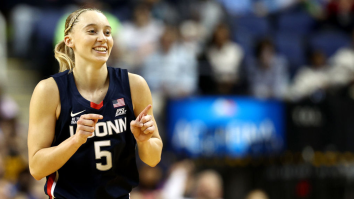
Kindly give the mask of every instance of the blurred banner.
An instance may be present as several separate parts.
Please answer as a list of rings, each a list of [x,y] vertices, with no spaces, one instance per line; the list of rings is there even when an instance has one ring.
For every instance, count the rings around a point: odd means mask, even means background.
[[[285,147],[285,120],[284,113],[285,109],[283,103],[278,101],[264,101],[251,98],[241,97],[198,97],[168,101],[168,140],[172,150],[178,154],[194,158],[199,157],[234,157],[238,158],[248,156],[253,156],[277,154],[283,151]]]

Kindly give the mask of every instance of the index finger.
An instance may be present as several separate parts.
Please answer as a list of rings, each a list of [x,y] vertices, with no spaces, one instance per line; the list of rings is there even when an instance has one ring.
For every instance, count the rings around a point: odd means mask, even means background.
[[[98,114],[83,114],[85,115],[81,115],[81,118],[85,119],[89,119],[94,120],[103,119],[103,116]]]
[[[140,121],[143,116],[147,115],[148,111],[151,109],[152,105],[150,103],[138,116],[136,120],[139,121]]]

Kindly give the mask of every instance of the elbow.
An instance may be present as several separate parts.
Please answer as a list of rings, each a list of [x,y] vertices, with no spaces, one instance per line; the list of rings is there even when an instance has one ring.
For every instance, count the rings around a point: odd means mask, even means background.
[[[35,180],[39,181],[44,177],[42,177],[39,175],[32,172],[31,173],[31,174]]]
[[[145,162],[148,166],[152,167],[156,167],[161,160],[161,158],[158,159],[154,161]]]
[[[155,150],[150,151],[142,150],[142,148],[139,148],[139,155],[142,161],[146,164],[151,167],[156,167],[161,160],[162,150],[162,142],[160,139],[158,143],[157,141],[157,148],[155,144]],[[151,154],[146,154],[149,152]]]
[[[153,164],[149,164],[150,167],[156,167],[157,166],[159,162]]]
[[[34,179],[38,181],[42,179],[44,177],[42,176],[34,169],[30,167],[29,170],[30,168],[30,173],[33,177]]]
[[[35,180],[39,181],[43,178],[41,177],[35,177],[32,175],[33,176]]]

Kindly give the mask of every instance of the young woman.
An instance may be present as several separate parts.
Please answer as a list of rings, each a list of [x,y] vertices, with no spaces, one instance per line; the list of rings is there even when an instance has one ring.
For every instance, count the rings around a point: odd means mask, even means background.
[[[152,112],[152,102],[151,95],[148,85],[142,77],[129,73],[125,70],[107,67],[106,62],[110,54],[113,44],[111,33],[111,28],[106,18],[99,10],[91,9],[81,9],[69,14],[65,24],[64,40],[55,47],[55,56],[60,65],[60,73],[40,82],[34,90],[30,105],[30,114],[28,138],[29,162],[30,172],[37,181],[47,176],[45,191],[50,198],[69,199],[75,198],[124,199],[129,198],[129,194],[132,188],[138,184],[138,173],[135,160],[135,152],[136,146],[141,160],[150,166],[154,166],[159,163],[161,157],[162,143]]]

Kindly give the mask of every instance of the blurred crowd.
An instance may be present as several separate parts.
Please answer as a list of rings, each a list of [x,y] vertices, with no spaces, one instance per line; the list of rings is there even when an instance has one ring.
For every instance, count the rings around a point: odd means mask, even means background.
[[[203,0],[181,1],[168,0],[102,1],[91,0],[74,2],[64,1],[27,2],[23,1],[5,2],[4,11],[9,27],[9,55],[31,61],[32,67],[41,71],[44,78],[58,71],[52,53],[53,46],[63,39],[63,28],[67,14],[79,7],[95,7],[104,11],[112,27],[115,44],[108,66],[126,68],[145,77],[156,96],[170,97],[174,98],[198,94],[234,94],[249,95],[261,98],[271,98],[293,100],[301,99],[320,89],[327,89],[348,84],[352,79],[353,68],[351,63],[353,59],[352,47],[354,43],[353,24],[354,1],[350,0],[243,0],[239,1],[223,0]]]
[[[6,39],[7,47],[0,45],[0,51],[7,51],[8,56],[20,60],[28,68],[40,71],[42,78],[46,78],[59,71],[53,52],[54,45],[63,39],[63,32],[65,20],[68,14],[80,7],[94,7],[103,11],[111,24],[115,44],[108,65],[114,67],[126,68],[131,72],[142,75],[148,83],[152,92],[156,117],[163,130],[165,101],[170,98],[180,98],[196,95],[246,95],[264,99],[274,99],[290,101],[297,101],[315,94],[351,85],[354,79],[354,0],[118,0],[87,1],[77,0],[46,0],[40,1],[20,0],[0,1],[0,17],[5,19],[0,27],[6,27],[7,33]],[[219,173],[214,170],[200,170],[189,160],[182,161],[177,157],[171,158],[166,155],[161,164],[153,169],[140,164],[141,185],[130,194],[133,199],[174,198],[195,198],[202,199],[223,198],[223,181]],[[18,123],[18,108],[14,100],[0,91],[0,199],[44,199],[43,181],[35,182],[29,173],[27,163],[26,131]],[[254,190],[243,196],[247,199],[268,199],[266,193],[261,190]]]

